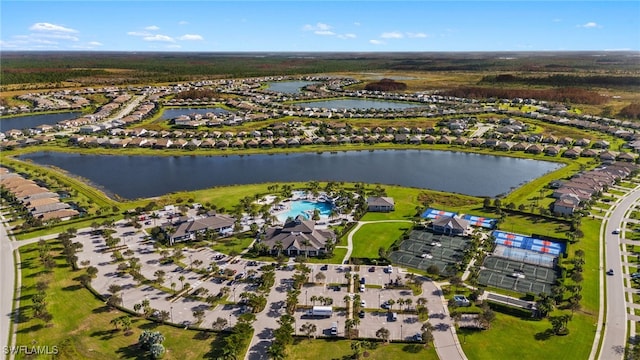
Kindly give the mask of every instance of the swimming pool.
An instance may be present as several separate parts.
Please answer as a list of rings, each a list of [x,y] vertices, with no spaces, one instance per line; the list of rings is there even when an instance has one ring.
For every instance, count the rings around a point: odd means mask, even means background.
[[[326,202],[319,202],[304,200],[296,200],[288,203],[290,209],[278,215],[277,216],[278,220],[282,222],[286,221],[286,219],[290,217],[294,218],[300,215],[310,220],[313,215],[314,210],[317,209],[320,211],[320,219],[327,219],[329,216],[333,208],[333,204]]]

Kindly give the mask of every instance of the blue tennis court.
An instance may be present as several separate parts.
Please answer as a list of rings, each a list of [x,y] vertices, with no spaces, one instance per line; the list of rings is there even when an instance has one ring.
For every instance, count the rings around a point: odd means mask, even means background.
[[[514,248],[519,248],[527,250],[530,250],[545,254],[549,254],[557,256],[564,252],[565,248],[565,244],[560,243],[547,240],[538,239],[523,235],[498,230],[494,230],[492,233],[495,239],[496,244]]]
[[[423,212],[421,216],[423,218],[435,219],[443,216],[446,217],[453,217],[457,215],[457,213],[440,210],[431,208],[429,208]]]
[[[462,215],[462,219],[467,220],[471,226],[480,227],[489,229],[493,229],[496,225],[497,223],[497,219],[482,217],[477,216],[468,214]]]

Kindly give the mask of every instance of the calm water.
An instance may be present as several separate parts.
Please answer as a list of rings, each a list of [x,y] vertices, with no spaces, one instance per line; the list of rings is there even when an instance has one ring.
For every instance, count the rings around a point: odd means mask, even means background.
[[[320,108],[333,109],[331,108],[340,109],[403,109],[421,107],[422,105],[418,103],[399,102],[380,100],[356,99],[337,99],[335,100],[331,100],[307,102],[297,102],[293,104],[301,107]]]
[[[75,119],[83,115],[81,112],[65,112],[63,113],[44,114],[34,115],[30,115],[7,118],[0,118],[0,131],[4,132],[12,129],[16,129],[20,130],[25,129],[34,128],[39,125],[54,125],[63,120]]]
[[[330,203],[324,202],[320,202],[304,200],[297,200],[286,203],[290,208],[282,214],[277,215],[278,220],[282,222],[287,221],[285,220],[290,217],[295,219],[299,214],[308,219],[312,218],[314,210],[318,209],[320,213],[319,214],[321,219],[327,219],[331,213],[333,207]]]
[[[393,184],[480,196],[495,196],[509,191],[548,172],[558,169],[563,165],[551,162],[457,152],[425,150],[379,150],[375,151],[353,151],[333,153],[311,153],[214,156],[127,156],[87,155],[45,152],[30,153],[19,157],[43,165],[53,165],[85,178],[108,191],[129,199],[151,197],[182,190],[193,190],[225,185],[272,182],[315,181],[337,181]]]
[[[221,114],[226,114],[229,112],[224,109],[215,107],[217,108],[189,108],[169,109],[165,109],[161,115],[161,119],[171,120],[178,117],[182,115],[201,114],[203,115],[207,113],[213,113],[218,115]]]
[[[300,93],[302,88],[308,85],[318,83],[311,81],[280,81],[276,82],[267,82],[267,89],[273,91],[289,94],[296,94]]]

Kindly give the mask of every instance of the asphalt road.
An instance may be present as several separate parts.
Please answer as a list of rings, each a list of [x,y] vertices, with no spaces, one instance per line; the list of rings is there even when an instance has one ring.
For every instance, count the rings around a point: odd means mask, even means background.
[[[14,282],[15,276],[15,270],[13,258],[13,247],[3,220],[0,229],[0,284],[2,284],[2,289],[0,293],[0,350],[2,354],[8,345],[10,330],[12,311],[12,304],[15,286]]]
[[[622,235],[612,234],[616,228],[621,228],[622,221],[627,210],[632,207],[634,203],[640,199],[640,189],[633,191],[624,197],[612,211],[604,233],[605,245],[605,268],[601,270],[606,272],[609,268],[614,270],[614,275],[610,276],[606,276],[606,295],[607,303],[602,346],[600,356],[601,359],[622,359],[624,354],[624,350],[627,340],[627,319],[624,280],[623,276],[620,245],[620,240]]]

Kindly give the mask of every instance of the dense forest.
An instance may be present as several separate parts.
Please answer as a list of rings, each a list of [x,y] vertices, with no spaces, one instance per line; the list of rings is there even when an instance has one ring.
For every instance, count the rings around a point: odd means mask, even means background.
[[[484,76],[480,83],[497,85],[502,84],[520,84],[538,86],[542,85],[546,86],[565,87],[585,86],[606,87],[640,87],[640,76],[614,76],[592,75],[581,75],[555,74],[547,76],[538,77],[534,76],[521,76],[509,74],[501,74],[495,75]]]
[[[596,92],[578,88],[563,88],[541,89],[524,89],[508,88],[486,87],[467,87],[465,86],[445,91],[443,95],[478,99],[501,98],[507,99],[520,98],[529,98],[541,100],[568,103],[575,103],[595,105],[600,105],[605,103],[608,99]]]
[[[365,85],[365,90],[374,91],[383,91],[387,92],[396,91],[402,91],[406,90],[407,86],[406,84],[401,82],[397,82],[392,79],[385,78],[378,81],[369,83]]]
[[[404,53],[212,53],[124,52],[5,52],[0,53],[2,85],[68,81],[88,83],[92,78],[119,84],[183,81],[207,78],[310,74],[322,74],[339,72],[362,71],[370,72],[399,70],[406,71],[504,71],[596,73],[605,79],[610,75],[640,73],[640,64],[637,60],[637,54],[632,52],[573,52],[493,53],[489,52],[467,53],[430,53],[426,52]],[[585,81],[601,81],[597,76],[585,77]]]

